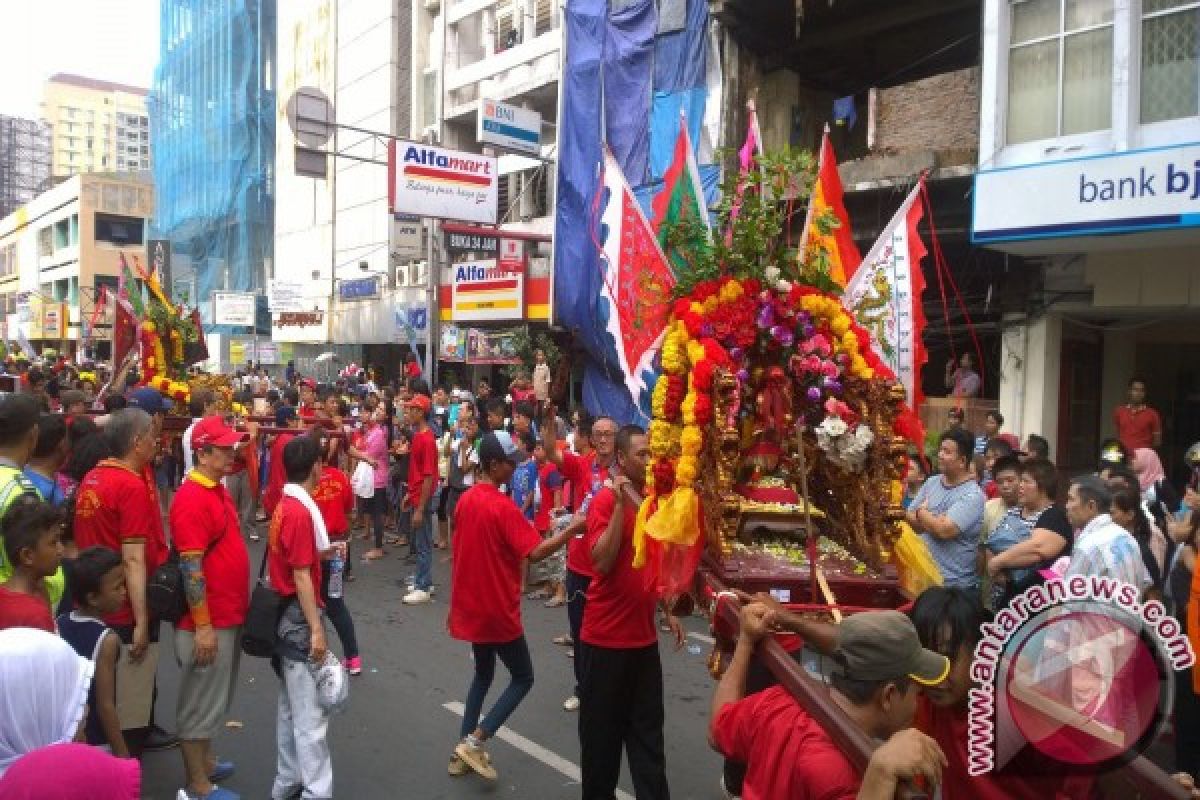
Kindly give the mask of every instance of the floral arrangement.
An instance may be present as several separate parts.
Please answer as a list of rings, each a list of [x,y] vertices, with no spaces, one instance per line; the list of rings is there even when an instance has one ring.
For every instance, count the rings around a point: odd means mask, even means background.
[[[172,380],[164,375],[156,375],[145,382],[146,384],[157,390],[162,394],[170,398],[178,404],[185,405],[190,401],[191,393],[191,387],[185,382]]]
[[[856,472],[861,470],[866,460],[868,449],[876,437],[870,427],[858,421],[858,417],[848,405],[831,397],[825,403],[826,418],[814,430],[818,445],[831,462],[847,472]]]

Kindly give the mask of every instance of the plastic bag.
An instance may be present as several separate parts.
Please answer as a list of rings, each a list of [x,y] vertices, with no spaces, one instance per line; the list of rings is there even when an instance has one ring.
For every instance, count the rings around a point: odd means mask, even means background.
[[[330,715],[340,713],[345,710],[349,694],[349,682],[347,672],[337,657],[330,651],[326,651],[325,658],[320,665],[310,664],[317,689],[318,703],[323,711]]]
[[[351,484],[353,493],[357,496],[364,499],[368,499],[372,498],[375,490],[374,485],[374,468],[365,461],[360,461],[356,467],[351,478]]]

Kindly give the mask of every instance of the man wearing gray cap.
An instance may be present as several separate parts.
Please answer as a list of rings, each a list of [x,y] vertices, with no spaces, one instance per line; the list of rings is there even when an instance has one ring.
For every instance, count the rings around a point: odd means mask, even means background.
[[[746,764],[743,797],[801,800],[808,798],[892,798],[899,782],[921,775],[936,786],[946,759],[933,739],[911,728],[920,687],[942,684],[949,672],[949,660],[922,647],[910,619],[897,611],[864,612],[847,617],[827,639],[832,666],[830,697],[850,721],[882,743],[861,776],[821,726],[779,685],[745,698],[746,678],[757,642],[781,627],[790,627],[795,618],[778,608],[756,602],[742,607],[741,632],[732,660],[713,695],[709,734],[710,744],[726,757]]]

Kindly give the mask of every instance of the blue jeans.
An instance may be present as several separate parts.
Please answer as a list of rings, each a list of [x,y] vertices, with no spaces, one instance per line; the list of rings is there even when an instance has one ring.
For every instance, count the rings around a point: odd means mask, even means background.
[[[524,635],[504,644],[472,644],[475,672],[466,700],[462,723],[461,736],[465,737],[480,726],[489,738],[501,727],[532,688],[534,681],[533,667]],[[485,697],[493,681],[497,656],[512,675],[510,682],[481,723],[479,719]]]
[[[420,526],[412,526],[410,534],[416,548],[416,563],[415,588],[428,591],[432,585],[432,516],[431,509],[427,509],[422,519]]]

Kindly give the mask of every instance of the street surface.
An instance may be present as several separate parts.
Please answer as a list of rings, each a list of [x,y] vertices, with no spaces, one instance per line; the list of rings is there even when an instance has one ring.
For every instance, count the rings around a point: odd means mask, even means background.
[[[570,658],[551,639],[567,630],[566,608],[545,609],[541,601],[523,600],[524,621],[537,679],[533,689],[489,748],[500,779],[492,785],[473,774],[450,778],[445,769],[459,732],[461,707],[472,675],[470,646],[451,639],[445,631],[449,569],[445,551],[434,551],[435,581],[439,588],[431,605],[411,607],[401,605],[402,581],[412,570],[397,557],[404,549],[392,547],[386,559],[364,565],[355,554],[355,581],[346,584],[346,599],[355,621],[364,664],[363,675],[352,679],[349,709],[329,723],[337,798],[437,800],[484,797],[554,799],[579,797],[577,715],[560,708],[573,684]],[[676,653],[664,634],[660,642],[665,680],[667,765],[674,800],[720,800],[720,759],[706,744],[706,726],[713,683],[704,664],[711,648],[706,619],[697,616],[683,620],[690,634],[685,647]],[[278,682],[265,659],[242,657],[238,691],[230,717],[243,727],[225,727],[213,746],[218,755],[237,762],[237,775],[222,784],[247,798],[268,799],[275,767],[275,719]],[[143,796],[149,800],[173,800],[184,779],[179,750],[145,754],[143,761]],[[172,731],[178,671],[169,642],[169,627],[164,626],[157,719]],[[507,683],[507,673],[500,665],[484,711]],[[252,572],[256,574],[264,542],[249,542]],[[619,800],[633,798],[627,772],[621,780]],[[341,646],[331,625],[326,625],[330,648],[341,656]]]

